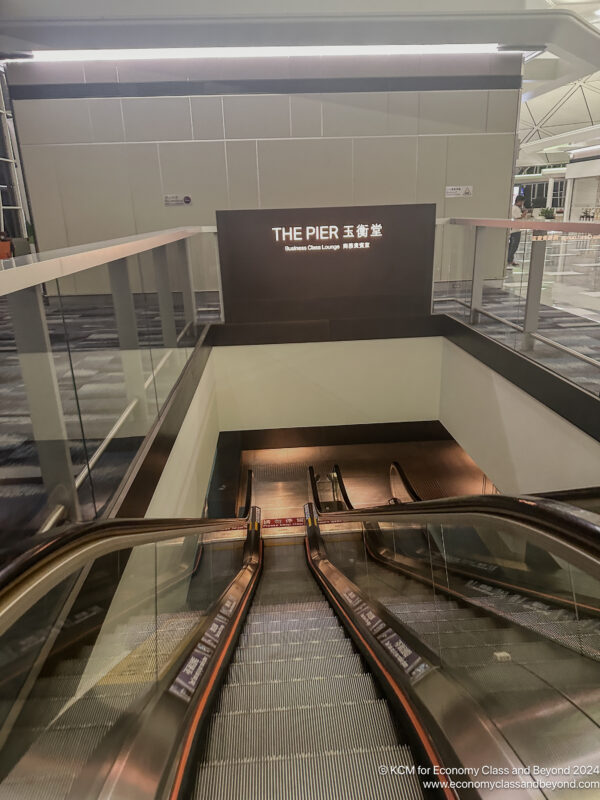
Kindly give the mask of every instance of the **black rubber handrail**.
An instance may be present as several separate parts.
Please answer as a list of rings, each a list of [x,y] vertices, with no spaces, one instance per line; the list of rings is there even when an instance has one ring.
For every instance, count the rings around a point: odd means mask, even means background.
[[[390,467],[390,492],[392,497],[394,497],[394,493],[391,484],[391,478],[392,472],[396,472],[402,482],[407,493],[410,497],[412,502],[420,502],[424,499],[416,490],[412,482],[408,477],[405,471],[398,461],[393,461]]]
[[[317,514],[324,521],[351,522],[359,518],[369,517],[375,521],[389,521],[406,517],[422,517],[422,523],[443,522],[440,518],[450,514],[478,514],[497,517],[515,522],[523,523],[557,537],[562,541],[571,544],[597,559],[600,559],[600,516],[557,501],[531,496],[514,497],[505,495],[477,495],[473,496],[445,498],[395,505],[378,506],[351,511],[323,513],[315,502]]]
[[[338,484],[343,501],[347,508],[347,510],[354,510],[354,507],[349,498],[346,488],[342,473],[340,466],[336,463],[333,468]]]
[[[252,469],[248,469],[247,472],[245,497],[244,506],[240,509],[239,518],[247,520],[252,506],[253,484],[253,473]]]
[[[309,493],[318,515],[324,514],[323,508],[320,499],[314,468],[311,466],[308,467],[308,473]]]
[[[588,487],[572,489],[536,493],[537,497],[556,500],[565,503],[589,500],[596,500],[600,501],[600,486]]]
[[[229,519],[214,520],[206,519],[122,519],[116,518],[66,526],[32,538],[18,542],[0,553],[0,604],[2,600],[2,594],[32,571],[42,567],[53,559],[79,550],[108,539],[133,534],[146,534],[183,531],[197,529],[198,533],[230,529],[235,520]]]

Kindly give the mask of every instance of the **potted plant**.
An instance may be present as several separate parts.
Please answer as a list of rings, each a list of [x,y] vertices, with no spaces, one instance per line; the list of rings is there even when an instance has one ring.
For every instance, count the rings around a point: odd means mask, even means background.
[[[555,219],[555,212],[554,208],[545,207],[547,208],[542,208],[540,212],[541,217],[542,217],[547,220],[551,220]]]

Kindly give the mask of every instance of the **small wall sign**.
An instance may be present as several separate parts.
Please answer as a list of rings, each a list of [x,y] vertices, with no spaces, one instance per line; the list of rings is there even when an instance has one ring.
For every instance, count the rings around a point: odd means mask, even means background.
[[[188,195],[168,194],[164,196],[164,205],[169,206],[190,205],[192,202],[192,198]]]
[[[453,198],[458,197],[469,198],[473,196],[473,185],[465,185],[461,186],[445,186],[445,198]]]

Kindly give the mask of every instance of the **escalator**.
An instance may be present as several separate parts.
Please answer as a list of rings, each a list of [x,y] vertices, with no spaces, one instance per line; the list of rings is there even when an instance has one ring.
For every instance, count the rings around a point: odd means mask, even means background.
[[[579,538],[574,535],[578,520],[599,520],[563,505],[541,502],[532,515],[533,500],[512,501],[507,498],[464,498],[442,503],[423,503],[415,495],[400,505],[404,514],[389,524],[378,509],[379,522],[369,519],[369,508],[353,514],[320,514],[321,523],[338,522],[324,536],[329,559],[368,597],[382,604],[421,642],[437,654],[442,669],[458,681],[480,707],[529,769],[540,769],[545,774],[598,775],[600,768],[600,601],[597,578],[598,539],[592,527]],[[542,517],[563,518],[564,528],[556,525],[552,536],[534,538],[523,524],[520,538],[502,520],[512,503],[515,521],[519,515],[519,503],[526,512],[522,521],[549,530]],[[413,487],[396,464],[391,471],[400,493],[413,494]],[[546,790],[546,797],[579,797],[583,789],[572,786]],[[349,510],[353,508],[338,465],[333,469],[339,492]],[[568,554],[571,543],[589,552],[587,563]],[[498,516],[494,525],[468,512],[478,509]],[[324,508],[312,473],[312,491],[318,507]],[[358,522],[339,533],[339,522],[353,518]]]
[[[600,767],[600,680],[600,588],[597,583],[600,548],[598,519],[547,501],[531,503],[496,497],[445,500],[319,514],[297,481],[289,508],[304,507],[305,532],[292,528],[262,538],[259,508],[248,509],[248,520],[117,521],[93,524],[26,548],[0,574],[0,657],[11,648],[22,671],[8,670],[0,683],[3,709],[0,800],[187,800],[203,798],[367,798],[562,799],[599,796],[600,776],[585,776],[596,788],[545,788],[532,780],[531,768]],[[96,562],[115,552],[129,553],[99,624],[66,644],[61,637]],[[493,589],[510,579],[521,595],[481,593],[468,573],[478,565]],[[338,505],[352,505],[342,482],[325,479]],[[462,549],[465,535],[480,546],[469,565]],[[505,790],[489,784],[505,777],[515,784]],[[26,639],[33,643],[25,659],[16,647]],[[438,778],[447,771],[458,779],[453,786]]]
[[[349,798],[386,797],[373,780],[380,764],[415,765],[407,743],[401,743],[387,704],[309,571],[302,543],[265,547],[264,572],[208,730],[207,739],[191,796],[217,798],[250,797],[254,798],[323,797]],[[416,775],[406,774],[395,783],[400,796],[409,800],[423,797]]]

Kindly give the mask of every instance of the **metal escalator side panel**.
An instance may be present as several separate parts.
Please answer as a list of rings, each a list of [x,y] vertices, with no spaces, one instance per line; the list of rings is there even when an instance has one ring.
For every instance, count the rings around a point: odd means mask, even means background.
[[[525,766],[484,712],[448,674],[436,668],[437,656],[382,606],[365,595],[329,561],[313,506],[306,504],[305,513],[307,522],[305,543],[307,558],[314,575],[346,628],[379,680],[381,685],[397,712],[407,720],[412,728],[416,742],[425,758],[434,769],[469,767],[475,769],[483,764],[492,764],[508,770],[507,775]],[[400,639],[400,657],[391,658],[382,640],[389,639],[388,628]],[[517,800],[530,800],[544,797],[540,791],[524,786],[510,794]],[[491,798],[486,789],[473,789],[468,797]],[[444,797],[457,797],[452,789],[446,787]]]

